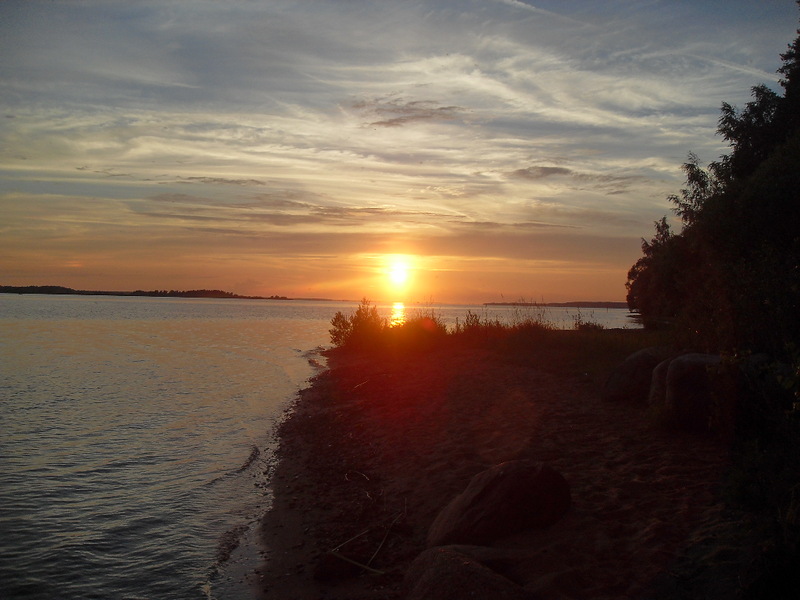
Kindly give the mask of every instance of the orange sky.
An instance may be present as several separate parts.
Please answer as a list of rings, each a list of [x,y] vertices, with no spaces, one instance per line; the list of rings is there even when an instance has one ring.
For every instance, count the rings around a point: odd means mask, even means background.
[[[626,272],[640,255],[640,237],[651,237],[653,222],[670,211],[666,196],[682,187],[680,165],[690,150],[709,163],[726,150],[715,132],[721,101],[743,105],[753,84],[775,85],[779,56],[796,28],[795,3],[733,1],[712,10],[701,3],[523,2],[517,0],[389,3],[279,1],[214,3],[3,2],[0,11],[0,285],[62,285],[107,290],[215,288],[242,294],[439,302],[624,300]],[[406,255],[405,281],[393,283],[387,271],[393,255]]]

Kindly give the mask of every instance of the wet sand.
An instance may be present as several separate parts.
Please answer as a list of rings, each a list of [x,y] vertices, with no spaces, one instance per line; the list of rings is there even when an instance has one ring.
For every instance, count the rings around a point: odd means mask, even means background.
[[[464,345],[408,356],[373,359],[332,351],[327,369],[303,392],[280,430],[279,462],[273,478],[274,502],[262,525],[266,559],[255,582],[263,599],[402,598],[402,578],[410,562],[424,549],[428,528],[437,514],[478,472],[503,461],[524,458],[545,462],[562,473],[571,487],[573,506],[562,520],[546,530],[519,533],[492,544],[513,554],[501,572],[539,598],[633,598],[734,597],[746,577],[741,565],[749,563],[751,526],[742,526],[741,516],[727,511],[720,500],[720,482],[729,459],[727,448],[716,440],[654,428],[644,407],[600,401],[601,378],[539,361],[522,360]]]

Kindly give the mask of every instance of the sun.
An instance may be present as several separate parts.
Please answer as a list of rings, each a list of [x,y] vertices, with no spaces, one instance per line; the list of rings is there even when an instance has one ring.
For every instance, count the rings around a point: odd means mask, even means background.
[[[409,276],[409,270],[408,265],[400,261],[398,261],[393,263],[390,267],[388,275],[391,283],[396,286],[401,286],[408,282]]]

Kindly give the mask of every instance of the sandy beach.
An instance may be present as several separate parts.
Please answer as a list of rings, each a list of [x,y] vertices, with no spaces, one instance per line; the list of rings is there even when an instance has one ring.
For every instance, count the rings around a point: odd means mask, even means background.
[[[606,372],[585,373],[563,364],[515,356],[484,349],[479,345],[462,344],[415,354],[376,358],[331,351],[328,368],[303,392],[280,430],[279,463],[273,477],[275,500],[262,525],[266,560],[255,581],[262,598],[386,599],[403,597],[402,580],[409,565],[424,549],[428,528],[440,510],[480,472],[493,465],[519,457],[544,462],[562,473],[571,488],[572,506],[564,518],[545,530],[518,532],[491,545],[505,556],[492,567],[536,598],[734,598],[750,575],[742,568],[752,562],[751,526],[742,527],[742,516],[726,510],[720,498],[720,483],[730,456],[725,444],[713,439],[654,427],[645,407],[602,402],[600,393]]]

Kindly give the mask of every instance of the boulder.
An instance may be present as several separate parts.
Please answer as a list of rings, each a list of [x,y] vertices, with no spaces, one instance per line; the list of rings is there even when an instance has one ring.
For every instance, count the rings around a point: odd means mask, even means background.
[[[665,401],[666,409],[671,413],[677,426],[684,430],[696,432],[709,432],[710,424],[712,402],[712,390],[709,369],[718,366],[721,361],[721,357],[716,355],[692,353],[680,356],[672,360],[667,367]]]
[[[482,545],[522,530],[547,527],[561,518],[571,505],[570,488],[563,476],[549,466],[534,461],[519,460],[502,463],[474,476],[465,490],[457,496],[441,511],[432,524],[428,534],[428,547],[448,544],[473,544]]]
[[[654,368],[652,372],[650,388],[647,400],[648,405],[652,407],[664,406],[666,399],[666,385],[668,368],[672,359],[668,359],[661,362]]]
[[[437,547],[426,550],[415,559],[406,573],[403,584],[405,600],[461,600],[465,598],[512,600],[529,600],[532,596],[520,586],[452,547]]]
[[[519,585],[523,585],[527,574],[523,565],[530,559],[530,550],[526,548],[515,548],[469,545],[449,545],[441,547],[462,554]]]
[[[669,357],[672,351],[667,347],[649,347],[641,350],[627,357],[609,376],[603,388],[602,397],[606,401],[645,403],[648,397],[653,369],[660,363]]]

